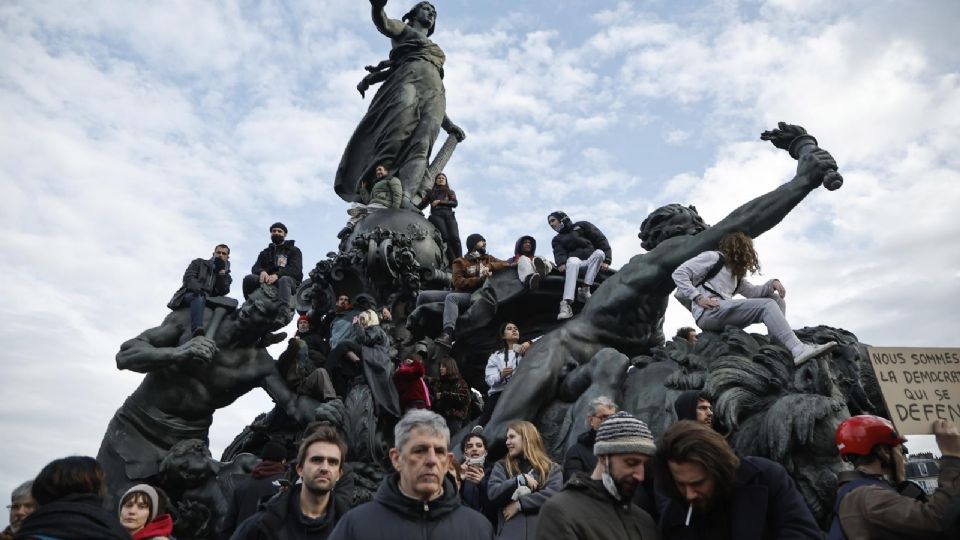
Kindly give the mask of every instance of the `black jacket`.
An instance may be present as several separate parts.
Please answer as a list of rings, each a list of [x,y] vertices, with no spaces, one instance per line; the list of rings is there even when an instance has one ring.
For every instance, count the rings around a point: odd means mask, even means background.
[[[228,512],[225,521],[225,533],[232,533],[237,527],[241,523],[261,509],[261,503],[273,497],[280,489],[276,482],[284,478],[286,471],[281,463],[263,461],[256,466],[252,474],[237,484],[231,495]]]
[[[175,293],[168,303],[168,308],[176,309],[182,306],[184,297],[187,292],[198,293],[203,293],[207,296],[226,296],[229,292],[232,281],[230,274],[230,268],[229,261],[226,262],[226,273],[222,275],[216,272],[213,259],[198,258],[191,261],[183,275],[183,284]]]
[[[294,244],[295,240],[287,240],[278,245],[271,243],[268,247],[261,251],[250,273],[258,276],[262,270],[270,274],[276,274],[280,277],[291,277],[299,284],[302,280],[302,253]],[[281,257],[285,257],[285,265],[281,265]]]
[[[384,478],[372,501],[354,508],[339,522],[330,539],[335,540],[373,540],[418,539],[444,540],[448,539],[465,540],[492,540],[493,528],[484,516],[472,509],[462,505],[452,480],[444,477],[444,493],[437,499],[428,503],[409,498],[401,493],[399,487],[399,472]]]
[[[487,493],[489,476],[493,466],[484,465],[484,477],[478,485],[465,480],[461,481],[460,494],[461,500],[463,504],[483,514],[490,522],[493,527],[497,525],[499,509],[489,503]]]
[[[18,540],[26,540],[41,536],[47,536],[63,540],[130,540],[131,535],[120,523],[117,514],[104,510],[102,499],[94,495],[84,494],[82,495],[69,495],[41,506],[26,518],[14,538]]]
[[[262,510],[241,523],[230,540],[298,540],[308,538],[312,540],[327,540],[337,523],[350,509],[349,500],[345,494],[335,489],[331,494],[331,500],[323,517],[317,520],[310,520],[304,517],[299,508],[299,498],[302,484],[297,484],[270,500]]]
[[[579,436],[576,443],[568,449],[564,457],[563,468],[563,479],[565,483],[571,479],[575,473],[582,472],[588,475],[592,474],[597,462],[597,458],[592,451],[595,443],[596,431],[591,429]]]
[[[581,221],[565,227],[558,232],[552,241],[555,262],[558,266],[564,265],[569,257],[577,257],[585,261],[595,250],[599,249],[604,252],[604,262],[608,264],[612,262],[611,248],[605,235],[594,225],[586,221]]]
[[[811,512],[793,481],[782,466],[767,459],[756,457],[745,457],[736,471],[733,494],[718,504],[714,511],[705,515],[694,511],[690,526],[684,526],[688,507],[687,503],[671,499],[662,513],[660,523],[664,540],[703,540],[713,538],[728,538],[732,540],[818,540],[823,537]],[[726,529],[718,534],[717,529],[722,527]]]
[[[588,475],[580,473],[576,475],[566,484],[561,492],[556,494],[541,507],[538,529],[538,538],[547,538],[553,540],[577,540],[581,539],[600,540],[659,540],[659,535],[655,521],[649,514],[629,501],[619,501],[607,492],[601,481],[591,479]]]

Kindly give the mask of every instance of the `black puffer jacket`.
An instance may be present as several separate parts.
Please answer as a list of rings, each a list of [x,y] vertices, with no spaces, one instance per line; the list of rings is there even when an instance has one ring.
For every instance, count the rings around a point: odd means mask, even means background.
[[[569,257],[577,257],[585,261],[595,250],[599,249],[604,252],[604,262],[608,264],[612,263],[612,254],[610,245],[604,234],[594,225],[586,221],[580,221],[564,227],[558,232],[552,241],[555,262],[558,266],[564,265]]]
[[[42,536],[56,538],[62,540],[85,540],[89,539],[108,540],[130,540],[131,534],[121,525],[117,515],[102,508],[103,500],[95,495],[84,494],[82,495],[69,495],[43,505],[36,511],[27,517],[14,538],[18,540],[27,540]]]
[[[268,247],[261,251],[250,273],[258,276],[262,270],[270,274],[276,274],[280,277],[288,276],[292,278],[299,284],[302,280],[302,253],[294,244],[295,240],[287,240],[278,245],[271,243]]]
[[[399,488],[399,473],[393,473],[382,482],[372,501],[356,507],[341,519],[329,539],[334,540],[390,540],[401,539],[444,540],[448,539],[465,540],[492,540],[494,531],[489,521],[478,512],[461,504],[455,485],[448,477],[444,477],[444,492],[439,498],[428,503],[412,499],[402,494]]]
[[[564,456],[563,469],[563,479],[565,483],[571,479],[575,473],[580,472],[590,475],[596,466],[597,458],[593,452],[596,436],[596,430],[590,429],[579,436],[576,443],[569,448]]]
[[[317,520],[306,520],[299,508],[299,498],[302,485],[298,484],[269,500],[263,510],[253,515],[241,524],[230,540],[297,540],[301,538],[324,540],[329,537],[337,523],[350,508],[347,496],[337,490],[333,491],[325,514]]]

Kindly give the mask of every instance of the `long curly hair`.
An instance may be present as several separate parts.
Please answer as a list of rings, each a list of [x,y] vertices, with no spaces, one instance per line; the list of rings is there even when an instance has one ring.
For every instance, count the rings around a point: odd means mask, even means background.
[[[514,421],[507,426],[521,436],[522,440],[521,446],[522,458],[529,462],[537,474],[538,480],[538,490],[545,485],[552,466],[552,462],[544,447],[543,441],[536,427],[528,421]],[[512,478],[524,472],[520,467],[520,459],[512,458],[509,454],[503,458],[505,467],[508,477]]]
[[[760,265],[756,251],[754,249],[752,239],[742,232],[736,232],[725,235],[720,241],[718,251],[724,256],[724,264],[730,268],[733,275],[738,279],[742,279],[746,276],[747,272],[754,274],[760,272]]]

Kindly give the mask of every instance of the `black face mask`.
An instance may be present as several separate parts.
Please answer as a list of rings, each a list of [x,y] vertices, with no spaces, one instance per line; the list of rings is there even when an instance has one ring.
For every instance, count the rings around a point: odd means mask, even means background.
[[[218,271],[224,269],[226,266],[226,262],[218,257],[214,257],[214,265],[216,270]]]
[[[283,243],[284,241],[284,236],[275,234],[270,236],[273,243],[279,245]]]

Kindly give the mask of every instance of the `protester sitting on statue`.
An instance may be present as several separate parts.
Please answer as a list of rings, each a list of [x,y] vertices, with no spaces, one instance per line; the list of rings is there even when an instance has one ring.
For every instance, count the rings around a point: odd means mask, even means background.
[[[520,360],[531,346],[531,341],[520,343],[520,335],[518,325],[509,321],[502,324],[499,331],[502,346],[489,355],[485,370],[485,381],[489,387],[487,398],[484,402],[482,413],[476,424],[483,427],[490,418],[502,393],[513,374],[519,366]]]
[[[13,540],[14,534],[18,532],[24,520],[28,516],[37,509],[37,504],[31,494],[32,481],[26,481],[15,488],[11,494],[11,503],[8,507],[9,511],[9,524],[0,534],[0,540]]]
[[[452,270],[453,291],[422,291],[417,298],[417,306],[429,303],[444,301],[443,331],[436,341],[437,345],[447,348],[451,347],[454,339],[457,320],[462,310],[466,310],[470,305],[472,293],[481,287],[488,277],[495,271],[505,268],[508,264],[486,253],[486,241],[481,234],[472,234],[467,237],[467,254],[453,261]]]
[[[283,223],[277,222],[270,226],[271,244],[261,251],[251,270],[251,274],[245,277],[243,283],[243,291],[245,299],[262,284],[274,284],[278,287],[282,309],[287,315],[292,315],[292,296],[302,279],[302,255],[300,249],[294,246],[295,240],[285,240],[288,233],[287,227]]]
[[[487,443],[482,434],[482,429],[475,429],[462,439],[460,445],[461,452],[464,458],[460,466],[461,483],[460,490],[460,496],[463,504],[480,512],[488,519],[493,526],[497,526],[499,512],[497,508],[490,504],[487,494],[489,477],[493,464],[487,460]]]
[[[689,327],[682,327],[678,329],[675,339],[684,341],[688,342],[691,346],[695,346],[698,342],[698,334],[695,328]]]
[[[427,378],[427,385],[431,392],[432,410],[443,416],[446,421],[451,433],[458,433],[463,426],[468,413],[472,396],[469,386],[461,375],[456,360],[446,355],[439,361],[439,378]]]
[[[249,475],[241,481],[237,483],[232,492],[227,513],[224,522],[224,536],[229,537],[241,523],[259,511],[261,503],[271,498],[280,491],[281,485],[280,481],[286,476],[286,449],[283,444],[270,440],[264,446],[259,455],[262,461],[256,465]]]
[[[612,261],[611,247],[606,237],[598,228],[588,221],[581,221],[574,223],[563,211],[556,211],[548,215],[548,224],[557,233],[552,240],[552,246],[557,269],[565,274],[564,290],[557,319],[564,320],[573,317],[571,303],[575,300],[574,292],[576,288],[576,300],[585,303],[591,296],[591,288],[600,270],[606,271]],[[578,278],[583,274],[583,285],[578,287]]]
[[[597,458],[593,451],[598,427],[608,418],[618,411],[617,405],[608,396],[598,396],[590,401],[588,405],[588,414],[586,422],[590,429],[579,436],[575,444],[568,448],[564,456],[563,469],[563,481],[567,482],[574,474],[579,472],[591,474],[596,466]]]
[[[337,298],[333,309],[322,316],[317,330],[320,336],[327,341],[327,346],[329,350],[328,356],[332,354],[333,349],[337,347],[342,341],[352,335],[352,327],[356,316],[359,312],[354,310],[352,302],[348,294],[338,294]]]
[[[905,477],[902,445],[906,440],[887,419],[871,415],[859,415],[846,419],[837,429],[835,438],[841,457],[854,465],[855,470],[841,472],[838,476],[839,487],[834,508],[835,516],[828,536],[828,540],[869,540],[944,538],[944,514],[952,499],[960,495],[960,432],[952,422],[938,419],[931,425],[941,456],[937,490],[925,501],[897,493]]]
[[[168,540],[172,534],[174,525],[172,516],[169,512],[170,502],[166,494],[160,489],[147,484],[138,484],[127,490],[121,498],[119,509],[119,517],[121,524],[132,536],[133,540]]]
[[[350,500],[346,492],[335,489],[344,472],[344,464],[347,454],[347,446],[334,427],[327,425],[319,425],[301,443],[298,450],[296,471],[301,481],[268,501],[263,509],[244,521],[230,538],[236,540],[305,539],[327,540],[340,520],[350,511]]]
[[[31,488],[32,495],[38,505],[38,509],[23,520],[15,538],[24,540],[44,538],[117,540],[131,540],[131,535],[121,524],[115,512],[104,509],[103,495],[104,491],[104,471],[94,458],[86,456],[72,456],[54,460],[43,467],[35,479]]]
[[[431,409],[430,391],[424,378],[425,372],[425,367],[420,356],[416,354],[410,354],[401,362],[392,376],[399,398],[400,409],[404,412],[411,408],[424,409]]]
[[[738,457],[720,434],[704,425],[693,421],[680,421],[669,427],[658,442],[655,462],[657,489],[665,493],[669,501],[661,513],[660,526],[664,540],[690,540],[714,538],[727,538],[741,540],[772,540],[785,538],[819,540],[822,535],[811,512],[792,479],[782,465],[760,457]]]
[[[187,305],[190,310],[190,323],[192,335],[202,335],[204,331],[203,320],[206,296],[225,296],[229,293],[231,282],[229,257],[230,249],[226,244],[219,244],[214,248],[213,256],[209,259],[198,258],[191,261],[183,275],[183,285],[175,293],[167,305],[170,309],[177,309]]]
[[[560,466],[552,461],[544,448],[541,436],[534,424],[524,421],[514,421],[508,428],[506,442],[507,455],[495,464],[490,474],[488,485],[488,497],[491,504],[500,511],[496,533],[497,538],[514,540],[519,539],[531,540],[537,537],[536,531],[539,512],[544,503],[562,488],[562,472]]]
[[[332,379],[335,390],[338,396],[345,398],[355,382],[364,381],[369,387],[376,405],[394,417],[399,417],[401,413],[397,390],[390,378],[394,368],[389,356],[391,340],[380,325],[380,319],[374,309],[368,309],[358,315],[353,326],[353,336],[343,340],[331,353],[328,363],[328,371]]]
[[[298,320],[298,333],[289,340],[287,349],[280,355],[277,361],[277,369],[290,390],[301,394],[310,396],[320,401],[326,401],[337,397],[331,378],[326,369],[316,362],[315,358],[319,357],[325,366],[325,358],[321,355],[310,355],[311,350],[306,340],[316,343],[322,341],[317,335],[309,332],[309,320],[307,315],[302,315]]]
[[[383,209],[393,209],[400,208],[403,204],[404,193],[400,180],[389,172],[388,166],[379,163],[374,169],[374,177],[372,181],[364,179],[359,188],[359,201],[352,204],[351,208],[347,211],[350,217],[345,227],[338,233],[337,237],[342,240],[346,239],[353,231],[358,223],[371,213]]]
[[[690,309],[699,327],[708,331],[722,331],[725,326],[732,325],[742,328],[755,323],[762,322],[774,338],[791,352],[796,366],[829,350],[837,345],[834,341],[818,345],[804,344],[798,339],[785,318],[785,289],[778,279],[772,279],[761,285],[755,285],[744,279],[748,271],[752,274],[759,272],[760,264],[751,238],[742,232],[733,232],[723,236],[716,251],[705,251],[681,264],[671,275],[678,289],[676,296]],[[742,295],[746,299],[733,299],[736,294]]]
[[[447,260],[451,263],[462,256],[462,249],[458,225],[453,209],[458,206],[456,194],[449,186],[446,174],[442,172],[436,176],[433,188],[428,192],[417,206],[420,210],[429,205],[431,208],[429,220],[437,229],[446,245]]]
[[[552,271],[554,267],[553,263],[542,257],[536,256],[536,240],[532,236],[524,235],[517,240],[515,247],[515,253],[513,257],[507,261],[509,264],[517,266],[518,278],[524,286],[531,290],[536,290],[539,286],[540,280]]]

